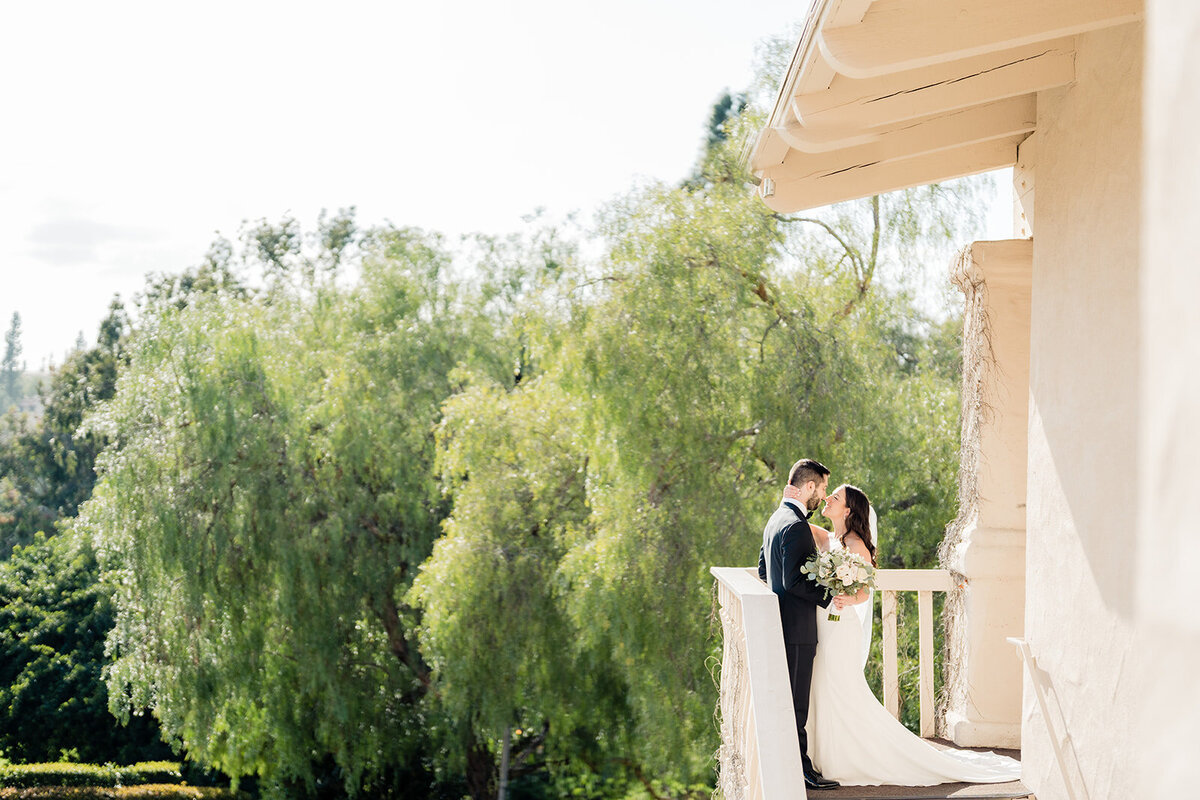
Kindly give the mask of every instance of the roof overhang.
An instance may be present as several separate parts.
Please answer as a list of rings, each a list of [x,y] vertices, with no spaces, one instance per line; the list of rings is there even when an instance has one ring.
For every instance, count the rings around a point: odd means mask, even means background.
[[[1019,143],[1035,130],[1037,93],[1075,80],[1075,35],[1141,19],[1144,0],[814,0],[767,124],[748,155],[750,170],[760,178],[759,193],[770,208],[785,213],[1014,165]]]

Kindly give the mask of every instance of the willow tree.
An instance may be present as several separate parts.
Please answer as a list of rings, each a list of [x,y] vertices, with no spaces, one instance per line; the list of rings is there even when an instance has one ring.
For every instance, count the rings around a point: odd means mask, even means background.
[[[562,557],[586,535],[589,518],[586,496],[588,458],[580,443],[579,406],[543,375],[511,388],[481,378],[448,402],[439,429],[438,464],[444,487],[454,497],[454,512],[412,589],[413,600],[423,610],[421,645],[430,660],[441,703],[451,718],[470,730],[472,751],[462,760],[472,797],[494,797],[500,782],[559,764],[606,757],[614,750],[587,744],[597,731],[620,729],[618,714],[625,693],[612,668],[609,649],[583,646],[578,633],[601,623],[570,618],[568,597],[575,588],[562,578]]]
[[[426,611],[421,639],[449,696],[471,707],[494,740],[517,722],[546,721],[549,744],[574,723],[610,746],[595,755],[626,767],[661,797],[704,793],[717,743],[711,720],[716,690],[709,670],[716,647],[710,623],[712,564],[753,563],[761,533],[790,463],[803,455],[822,457],[842,479],[864,485],[881,509],[884,560],[916,566],[931,558],[943,525],[952,517],[956,390],[939,347],[953,349],[953,336],[915,305],[891,270],[907,269],[957,226],[964,192],[955,187],[859,202],[798,219],[775,216],[745,190],[731,143],[713,150],[700,179],[635,191],[607,211],[600,229],[607,251],[597,263],[580,265],[552,289],[556,311],[532,346],[543,371],[531,386],[473,388],[449,403],[442,454],[452,516],[418,586],[416,600]],[[582,690],[580,675],[604,675],[615,693],[600,697]],[[576,691],[581,709],[573,719],[560,719],[563,692]],[[560,669],[558,682],[537,680],[539,659]]]
[[[275,266],[269,291],[258,298],[214,292],[183,304],[163,303],[141,323],[114,397],[88,423],[114,443],[97,461],[99,480],[79,522],[93,538],[106,580],[115,588],[117,621],[109,640],[108,680],[116,714],[152,711],[168,736],[195,759],[235,776],[258,774],[270,787],[313,786],[325,763],[333,764],[351,791],[414,763],[432,724],[420,704],[432,682],[412,634],[414,619],[403,598],[439,531],[442,502],[433,470],[433,430],[454,369],[462,359],[498,371],[479,317],[443,276],[450,259],[434,238],[392,229],[371,235],[359,282],[349,290],[305,272],[292,281],[286,254],[270,249]]]
[[[781,237],[778,225],[740,185],[715,183],[698,191],[662,187],[635,194],[609,211],[604,232],[610,244],[593,301],[576,309],[576,331],[563,352],[563,381],[568,390],[585,399],[584,422],[591,460],[592,539],[571,552],[563,566],[577,587],[570,600],[575,617],[605,620],[605,630],[588,634],[610,644],[628,692],[635,756],[649,771],[685,784],[709,780],[716,741],[711,719],[715,690],[707,661],[714,647],[709,628],[711,564],[751,562],[777,476],[800,453],[819,453],[830,437],[831,399],[844,374],[836,338],[817,329],[812,298],[788,292],[775,270]]]

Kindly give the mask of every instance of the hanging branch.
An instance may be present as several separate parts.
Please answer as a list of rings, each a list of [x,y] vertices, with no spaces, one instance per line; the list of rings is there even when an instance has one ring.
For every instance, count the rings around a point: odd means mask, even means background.
[[[850,258],[855,267],[856,275],[862,273],[863,269],[861,254],[844,239],[831,225],[824,221],[816,218],[802,217],[791,217],[779,214],[773,214],[774,218],[781,222],[792,223],[809,223],[817,225],[826,231],[831,237],[835,239],[845,252],[846,256]],[[876,207],[876,221],[878,225],[878,213]]]
[[[399,611],[390,589],[382,599],[381,607],[377,609],[377,614],[385,629],[390,649],[395,657],[410,670],[419,681],[425,691],[436,696],[437,691],[433,684],[430,670],[419,654],[411,648],[404,634],[399,616]]]
[[[864,259],[863,254],[849,243],[832,225],[820,219],[808,217],[794,217],[778,214],[773,215],[777,221],[791,223],[808,223],[816,225],[824,230],[842,247],[844,254],[838,262],[839,266],[845,258],[849,258],[854,269],[856,288],[854,296],[845,304],[840,313],[843,317],[848,316],[857,304],[864,299],[869,291],[877,267],[882,229],[880,195],[873,195],[871,199],[871,205],[873,225],[869,258]]]

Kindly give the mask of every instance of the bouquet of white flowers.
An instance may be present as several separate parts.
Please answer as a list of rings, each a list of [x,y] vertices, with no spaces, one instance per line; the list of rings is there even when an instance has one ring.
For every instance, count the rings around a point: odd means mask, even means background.
[[[863,589],[875,589],[876,569],[866,559],[844,548],[818,552],[801,567],[801,572],[824,589],[827,597],[840,594],[855,595]],[[840,621],[840,615],[831,612],[827,617],[832,621]]]

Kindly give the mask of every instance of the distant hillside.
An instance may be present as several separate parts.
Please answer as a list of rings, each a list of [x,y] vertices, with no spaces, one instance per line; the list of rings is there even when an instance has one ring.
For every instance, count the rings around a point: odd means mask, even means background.
[[[15,411],[27,414],[39,419],[43,411],[43,407],[39,393],[39,387],[50,380],[51,372],[45,371],[43,372],[26,372],[21,374],[18,386],[18,397],[15,402],[7,401],[0,392],[0,412],[10,410],[15,406]]]

